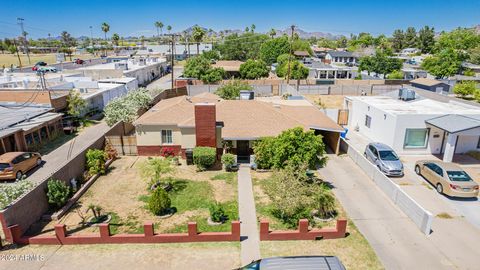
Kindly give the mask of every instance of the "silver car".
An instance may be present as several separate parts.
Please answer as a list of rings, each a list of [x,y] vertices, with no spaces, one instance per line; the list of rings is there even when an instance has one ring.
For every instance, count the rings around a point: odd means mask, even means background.
[[[366,146],[364,153],[364,156],[371,162],[378,167],[378,169],[388,176],[404,176],[404,168],[402,163],[397,155],[392,148],[384,144],[380,143],[371,143]]]

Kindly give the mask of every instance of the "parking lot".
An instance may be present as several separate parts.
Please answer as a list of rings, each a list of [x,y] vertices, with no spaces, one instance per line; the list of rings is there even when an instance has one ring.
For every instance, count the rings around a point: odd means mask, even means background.
[[[404,167],[404,177],[391,177],[392,180],[402,187],[402,189],[414,199],[422,206],[431,212],[435,216],[439,216],[443,218],[463,218],[478,229],[480,229],[480,202],[478,198],[468,199],[447,197],[438,193],[432,185],[421,176],[416,174],[414,170],[415,162],[419,160],[425,160],[438,159],[438,157],[431,155],[399,155]],[[454,161],[468,173],[472,178],[476,180],[480,179],[480,162],[464,155],[460,155],[455,157]],[[363,153],[366,146],[371,141],[357,132],[351,130],[347,137],[350,144],[359,151]]]

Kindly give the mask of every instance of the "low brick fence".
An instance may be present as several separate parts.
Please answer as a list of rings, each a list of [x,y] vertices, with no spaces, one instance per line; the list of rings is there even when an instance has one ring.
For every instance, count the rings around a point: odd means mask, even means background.
[[[13,239],[13,243],[18,244],[56,245],[100,244],[153,243],[174,243],[197,242],[217,242],[240,241],[240,221],[231,221],[231,232],[198,232],[196,222],[188,222],[188,233],[182,233],[156,234],[154,231],[154,226],[152,222],[146,222],[144,225],[144,234],[118,234],[112,235],[110,231],[110,225],[106,223],[104,224],[99,224],[99,233],[71,235],[67,234],[66,227],[63,223],[55,225],[55,235],[26,236],[22,236],[22,231],[18,225],[13,225],[8,228],[9,232]]]
[[[308,230],[309,223],[307,219],[301,219],[297,230],[279,231],[269,231],[269,222],[265,220],[260,221],[260,241],[273,241],[296,240],[316,240],[320,238],[325,239],[329,239],[344,238],[346,235],[347,220],[343,219],[337,220],[335,228],[330,228],[314,229]]]

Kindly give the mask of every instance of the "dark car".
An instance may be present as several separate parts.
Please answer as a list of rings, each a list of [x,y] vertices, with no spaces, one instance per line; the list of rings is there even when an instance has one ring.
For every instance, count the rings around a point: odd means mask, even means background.
[[[80,59],[76,59],[75,58],[74,63],[78,65],[82,65],[86,62],[84,60]]]
[[[285,269],[306,270],[306,269],[313,270],[317,269],[320,270],[344,270],[346,269],[340,261],[336,256],[294,256],[290,257],[276,257],[261,259],[253,262],[245,266],[237,269],[240,270],[287,270]]]
[[[33,71],[37,71],[39,67],[43,66],[47,66],[47,63],[43,61],[40,61],[36,63],[32,68]]]

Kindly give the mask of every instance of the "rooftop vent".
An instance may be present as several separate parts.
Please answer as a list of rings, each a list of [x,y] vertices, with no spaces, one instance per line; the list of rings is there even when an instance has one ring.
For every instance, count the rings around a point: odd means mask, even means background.
[[[416,94],[414,90],[405,88],[400,88],[399,91],[399,99],[406,101],[415,100],[416,96]]]

